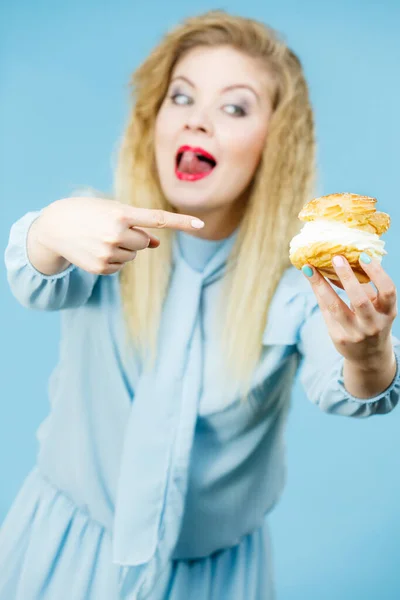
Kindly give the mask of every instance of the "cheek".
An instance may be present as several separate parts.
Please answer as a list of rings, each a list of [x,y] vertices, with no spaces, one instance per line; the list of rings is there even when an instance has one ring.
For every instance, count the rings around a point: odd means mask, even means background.
[[[229,154],[237,169],[242,172],[250,169],[254,170],[259,162],[265,144],[267,127],[262,128],[258,126],[241,132],[234,132],[226,146],[229,150]]]
[[[155,126],[155,143],[160,145],[166,143],[173,133],[174,125],[174,120],[167,106],[162,106],[160,109],[156,119]]]
[[[158,115],[155,123],[154,136],[154,141],[156,160],[159,166],[165,164],[167,157],[166,153],[166,149],[171,146],[170,141],[172,136],[171,125],[170,121],[166,117],[165,112],[161,110]]]
[[[162,111],[161,109],[157,116],[156,123],[155,121],[154,137],[154,141],[156,149],[156,153],[161,144],[164,136],[165,134],[165,121],[164,116]]]
[[[265,144],[266,134],[266,128],[257,127],[252,130],[248,132],[240,139],[241,153],[243,161],[247,164],[256,165],[259,161]]]

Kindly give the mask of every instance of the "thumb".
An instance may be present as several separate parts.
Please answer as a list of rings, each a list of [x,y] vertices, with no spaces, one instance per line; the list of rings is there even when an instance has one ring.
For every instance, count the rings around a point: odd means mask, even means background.
[[[146,230],[140,227],[130,227],[130,229],[135,230],[141,231],[146,234],[149,238],[149,243],[148,248],[156,248],[160,245],[160,241],[158,237],[154,236],[153,234]]]

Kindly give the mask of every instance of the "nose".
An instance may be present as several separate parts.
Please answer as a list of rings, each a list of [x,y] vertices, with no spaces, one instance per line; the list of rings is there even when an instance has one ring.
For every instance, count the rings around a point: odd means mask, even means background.
[[[212,122],[205,109],[201,109],[197,106],[192,108],[187,115],[185,123],[185,129],[193,132],[196,131],[204,133],[208,135],[212,135],[213,131],[213,127]]]

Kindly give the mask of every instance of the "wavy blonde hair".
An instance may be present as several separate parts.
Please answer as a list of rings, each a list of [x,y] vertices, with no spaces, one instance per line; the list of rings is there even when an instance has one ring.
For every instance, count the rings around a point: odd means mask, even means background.
[[[288,249],[290,239],[299,229],[298,213],[311,194],[314,182],[314,164],[315,150],[313,116],[306,83],[300,61],[272,29],[258,21],[232,15],[220,10],[189,18],[168,33],[133,75],[131,81],[133,106],[117,157],[114,194],[117,201],[137,207],[175,211],[162,192],[155,161],[154,132],[156,117],[168,89],[171,73],[181,57],[195,47],[228,45],[259,61],[273,78],[275,85],[272,116],[263,154],[251,184],[250,194],[245,214],[240,225],[236,244],[228,260],[223,297],[223,311],[222,346],[228,371],[245,394],[249,389],[251,378],[261,354],[263,332],[265,328],[271,299],[284,272],[289,266]],[[156,230],[162,244],[157,250],[141,252],[134,261],[126,264],[120,274],[122,303],[130,337],[142,357],[153,361],[156,355],[157,339],[162,309],[171,274],[173,232],[166,229]]]

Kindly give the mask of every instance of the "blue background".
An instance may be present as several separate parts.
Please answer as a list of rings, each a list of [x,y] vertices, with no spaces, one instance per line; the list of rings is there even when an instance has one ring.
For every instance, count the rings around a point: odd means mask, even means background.
[[[76,185],[90,184],[106,191],[111,190],[113,153],[128,114],[128,78],[166,29],[184,16],[217,7],[264,20],[281,31],[303,61],[315,110],[318,137],[321,192],[352,191],[378,197],[378,209],[391,213],[393,227],[385,237],[389,254],[383,263],[396,284],[400,283],[398,230],[400,221],[399,170],[399,113],[400,3],[339,0],[334,2],[246,0],[220,3],[177,1],[117,2],[68,0],[65,4],[41,0],[33,2],[4,0],[0,9],[0,210],[0,245],[5,248],[11,223],[23,215],[69,194]],[[400,525],[400,469],[399,450],[400,408],[389,415],[363,420],[324,415],[307,401],[300,386],[296,384],[287,432],[288,481],[282,500],[271,516],[278,600],[392,600],[400,598],[399,555]],[[19,306],[8,289],[4,264],[0,264],[0,342],[2,386],[0,412],[0,522],[4,517],[23,480],[34,463],[36,450],[35,430],[48,412],[47,379],[58,358],[59,315],[34,313]],[[393,331],[399,336],[398,322]]]

